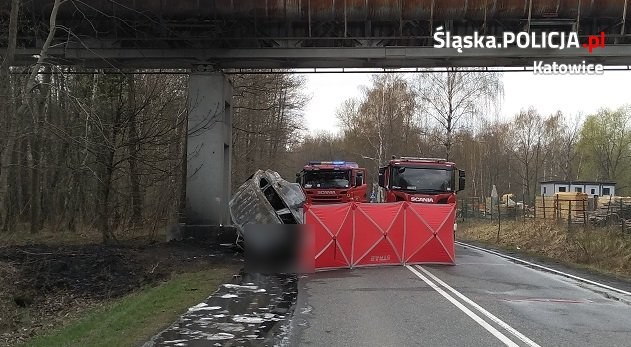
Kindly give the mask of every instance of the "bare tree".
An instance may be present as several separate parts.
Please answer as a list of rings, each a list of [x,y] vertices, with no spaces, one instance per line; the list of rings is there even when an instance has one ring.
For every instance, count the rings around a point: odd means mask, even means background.
[[[543,128],[544,132],[542,146],[544,148],[543,155],[542,179],[555,179],[574,180],[578,178],[576,174],[578,167],[575,162],[579,152],[576,150],[582,124],[580,121],[569,121],[560,110],[545,119]]]
[[[531,187],[536,186],[540,164],[542,148],[542,143],[544,139],[544,122],[540,115],[533,107],[527,111],[523,111],[518,114],[513,122],[512,132],[514,137],[514,142],[515,156],[520,165],[515,169],[522,181],[523,193],[529,199],[534,199],[535,192]]]
[[[337,114],[344,136],[344,142],[348,152],[354,154],[349,160],[353,159],[368,169],[369,174],[367,180],[372,178],[375,189],[378,177],[376,173],[379,167],[384,164],[391,155],[413,155],[417,152],[420,130],[417,125],[415,110],[415,98],[408,82],[402,75],[389,74],[373,76],[371,85],[363,89],[363,96],[359,100],[349,99],[338,110]]]
[[[563,148],[562,153],[562,161],[563,165],[562,170],[564,179],[569,180],[578,179],[578,173],[580,170],[580,165],[574,163],[580,152],[577,149],[580,138],[580,131],[582,123],[579,118],[575,121],[569,121],[564,119],[565,126],[561,128],[561,139],[560,144]]]
[[[0,66],[0,112],[5,119],[0,119],[0,123],[5,129],[4,141],[0,142],[0,226],[6,226],[5,220],[8,219],[8,215],[9,211],[7,198],[9,190],[8,183],[8,172],[15,139],[15,123],[10,104],[12,103],[11,92],[10,69],[14,59],[17,37],[17,28],[20,3],[20,0],[12,0],[9,24],[9,33],[6,54],[2,59]]]
[[[233,162],[232,169],[234,186],[239,186],[254,170],[262,168],[272,168],[285,175],[294,175],[296,168],[295,163],[286,160],[288,153],[299,144],[304,128],[302,111],[308,100],[304,93],[305,79],[301,76],[276,74],[267,75],[263,74],[246,74],[234,76],[234,90],[235,98],[234,103],[233,134]]]
[[[40,185],[41,181],[39,165],[44,156],[40,149],[41,121],[42,113],[47,112],[48,106],[48,95],[50,78],[46,77],[38,84],[38,75],[47,57],[48,50],[52,44],[57,26],[56,20],[59,7],[67,0],[55,0],[49,20],[49,31],[41,49],[36,63],[32,67],[24,88],[22,102],[14,114],[18,117],[25,117],[31,120],[28,138],[27,149],[29,153],[28,162],[31,172],[31,231],[36,232],[40,226],[40,194],[41,190]],[[14,57],[17,35],[16,26],[20,2],[14,0],[12,4],[10,26],[8,54],[3,61],[1,70],[9,81],[8,73]],[[10,134],[7,144],[2,156],[1,167],[5,167],[13,151],[12,137],[15,138],[16,121],[9,116],[7,129]],[[7,210],[6,205],[6,199],[7,193],[6,174],[0,174],[3,176],[0,183],[5,191],[1,195],[0,202],[3,209]],[[2,95],[8,95],[6,88]]]
[[[500,99],[503,92],[503,86],[501,80],[501,74],[490,72],[481,72],[461,71],[457,68],[451,68],[445,72],[431,72],[419,74],[416,80],[416,90],[418,97],[418,102],[421,112],[428,114],[435,120],[443,133],[445,153],[446,159],[450,157],[454,143],[454,132],[461,126],[463,121],[478,116],[483,116],[485,111],[489,110],[491,105],[496,104]]]

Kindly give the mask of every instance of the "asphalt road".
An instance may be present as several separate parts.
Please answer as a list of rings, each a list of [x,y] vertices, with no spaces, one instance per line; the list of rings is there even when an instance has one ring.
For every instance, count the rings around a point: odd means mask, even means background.
[[[289,331],[289,344],[293,346],[565,346],[631,346],[631,297],[583,283],[558,275],[530,268],[482,251],[456,246],[457,266],[436,266],[375,268],[322,272],[300,278],[296,310]]]

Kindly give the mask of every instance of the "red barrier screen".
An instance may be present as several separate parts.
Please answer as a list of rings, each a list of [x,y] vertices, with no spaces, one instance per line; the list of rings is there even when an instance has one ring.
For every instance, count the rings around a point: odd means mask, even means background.
[[[350,268],[368,266],[430,263],[455,264],[454,234],[453,230],[455,218],[455,204],[417,204],[406,202],[373,204],[361,203],[352,203],[328,205],[305,205],[305,223],[313,228],[315,263],[315,269]]]
[[[313,226],[313,232],[315,252],[315,269],[342,268],[351,267],[351,255],[354,230],[353,225],[352,208],[351,204],[335,204],[331,205],[305,205],[305,224]]]

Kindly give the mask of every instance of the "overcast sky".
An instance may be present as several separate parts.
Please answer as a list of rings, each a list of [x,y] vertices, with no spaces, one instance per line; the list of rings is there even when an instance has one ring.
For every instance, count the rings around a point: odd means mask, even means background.
[[[606,71],[603,75],[561,76],[549,76],[535,75],[531,72],[509,72],[503,74],[504,90],[504,99],[502,103],[501,116],[508,119],[521,110],[533,106],[543,114],[548,114],[560,110],[571,117],[581,113],[585,115],[592,113],[603,107],[616,108],[626,103],[631,103],[631,72],[625,71]],[[320,74],[306,74],[307,80],[307,92],[312,98],[305,111],[305,117],[309,131],[338,131],[335,112],[341,103],[348,98],[360,96],[360,87],[370,85],[370,74],[344,73],[324,73]]]

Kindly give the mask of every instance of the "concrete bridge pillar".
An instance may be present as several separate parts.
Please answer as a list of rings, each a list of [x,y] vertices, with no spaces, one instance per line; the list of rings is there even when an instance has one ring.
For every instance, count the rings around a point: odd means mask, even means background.
[[[188,226],[207,226],[230,225],[228,203],[231,196],[231,158],[232,136],[232,85],[222,72],[199,69],[190,74],[188,88],[188,127],[187,150],[186,221]]]

